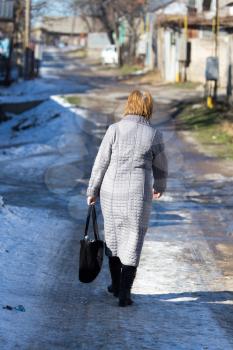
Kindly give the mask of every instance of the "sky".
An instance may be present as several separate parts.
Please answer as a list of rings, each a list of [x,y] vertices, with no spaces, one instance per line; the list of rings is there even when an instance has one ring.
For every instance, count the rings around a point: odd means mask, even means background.
[[[40,11],[39,16],[47,15],[48,16],[60,16],[69,15],[68,5],[68,1],[62,0],[57,0],[55,1],[51,0],[47,0],[46,2],[46,6]],[[41,2],[41,0],[32,0],[32,4],[36,4]],[[37,15],[38,17],[38,14]]]
[[[68,6],[69,0],[58,0],[54,1],[52,0],[48,0],[46,1],[47,5],[45,9],[44,7],[44,11],[41,12],[41,14],[53,16],[62,16],[71,14],[69,12]],[[165,5],[170,3],[173,1],[169,0],[149,0],[149,8],[154,9],[158,9],[161,5]],[[35,3],[39,3],[43,0],[32,0],[32,3],[37,4]]]

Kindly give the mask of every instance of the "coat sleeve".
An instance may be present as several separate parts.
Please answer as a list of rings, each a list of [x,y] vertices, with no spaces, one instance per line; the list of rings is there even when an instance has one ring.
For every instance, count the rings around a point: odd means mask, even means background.
[[[163,136],[161,132],[157,130],[156,130],[154,138],[152,147],[153,157],[152,167],[154,180],[153,188],[156,192],[161,193],[162,193],[166,190],[168,171],[168,166],[167,157],[165,151],[165,146],[163,140]]]
[[[114,124],[113,124],[108,127],[108,128],[102,140],[92,168],[91,174],[88,186],[86,193],[87,196],[97,196],[99,195],[99,191],[106,171],[110,162],[112,150],[112,146],[114,139],[115,131]]]

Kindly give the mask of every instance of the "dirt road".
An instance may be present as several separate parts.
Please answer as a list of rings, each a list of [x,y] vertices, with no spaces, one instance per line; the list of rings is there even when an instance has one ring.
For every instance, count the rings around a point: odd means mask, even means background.
[[[64,57],[53,53],[47,56],[43,78],[38,81],[39,95],[50,82],[50,87],[43,96],[45,100],[39,106],[0,125],[0,196],[0,213],[1,223],[0,260],[2,275],[0,297],[2,306],[24,305],[25,311],[1,309],[0,346],[2,350],[58,350],[100,349],[211,350],[233,349],[232,327],[233,323],[233,300],[232,253],[233,249],[232,194],[233,175],[231,166],[199,153],[176,132],[175,122],[171,117],[174,111],[174,102],[197,96],[197,93],[160,86],[141,86],[151,90],[156,102],[156,109],[152,122],[163,131],[169,160],[168,190],[161,200],[154,202],[149,228],[143,248],[141,259],[132,293],[135,303],[132,307],[118,308],[116,299],[105,291],[110,279],[106,258],[101,275],[90,285],[81,284],[78,280],[78,265],[79,241],[82,236],[87,208],[85,194],[92,164],[100,142],[108,124],[117,120],[121,115],[124,99],[135,84],[119,82],[113,77],[103,77],[82,62],[75,63],[75,67],[65,70]],[[71,106],[61,97],[48,98],[49,95],[58,95],[78,91],[80,99],[79,106]],[[99,205],[98,218],[103,238],[103,224]],[[57,68],[59,64],[63,64],[62,78]],[[55,78],[54,88],[51,84],[51,73]],[[19,91],[14,87],[16,100]]]

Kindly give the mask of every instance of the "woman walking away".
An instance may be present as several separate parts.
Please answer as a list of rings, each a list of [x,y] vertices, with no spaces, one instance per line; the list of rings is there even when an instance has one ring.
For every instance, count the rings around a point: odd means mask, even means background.
[[[94,163],[87,191],[87,205],[93,205],[99,195],[104,221],[104,227],[106,248],[105,252],[109,259],[109,266],[112,282],[108,289],[115,296],[119,298],[119,306],[132,305],[131,290],[136,274],[145,235],[147,230],[152,204],[152,199],[159,199],[165,191],[167,175],[167,163],[162,134],[159,130],[153,128],[150,121],[153,109],[153,99],[149,92],[144,93],[136,90],[129,95],[125,108],[124,117],[119,121],[109,126],[103,139]]]

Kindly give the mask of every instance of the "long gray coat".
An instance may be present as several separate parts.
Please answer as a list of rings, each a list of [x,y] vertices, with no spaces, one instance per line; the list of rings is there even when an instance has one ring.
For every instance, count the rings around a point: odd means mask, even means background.
[[[148,226],[152,203],[152,187],[158,192],[164,192],[166,187],[167,171],[167,161],[164,148],[162,133],[151,126],[150,121],[139,115],[127,115],[117,122],[109,126],[101,144],[93,166],[91,175],[87,191],[87,196],[100,196],[100,202],[104,220],[105,241],[107,247],[106,254],[109,256],[118,256],[124,265],[138,266],[144,239]]]

